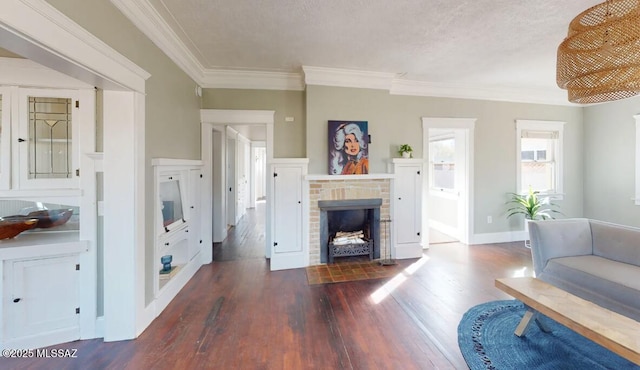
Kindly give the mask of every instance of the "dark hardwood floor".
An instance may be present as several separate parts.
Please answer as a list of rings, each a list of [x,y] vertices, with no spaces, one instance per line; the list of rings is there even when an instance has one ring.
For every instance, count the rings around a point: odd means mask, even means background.
[[[457,345],[457,325],[463,313],[476,304],[492,300],[511,298],[493,286],[496,277],[531,275],[531,254],[521,243],[469,246],[452,243],[431,246],[422,259],[398,261],[407,269],[391,279],[308,286],[304,269],[269,272],[269,263],[264,257],[264,218],[260,207],[249,212],[238,226],[232,229],[227,241],[214,246],[214,263],[203,266],[167,308],[136,340],[106,343],[99,339],[73,342],[50,347],[57,349],[77,349],[77,358],[24,359],[20,360],[0,359],[0,368],[41,369],[388,369],[467,369]]]

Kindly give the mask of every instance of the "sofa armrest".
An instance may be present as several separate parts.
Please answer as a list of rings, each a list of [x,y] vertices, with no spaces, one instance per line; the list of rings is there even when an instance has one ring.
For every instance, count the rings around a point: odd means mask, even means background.
[[[590,224],[588,219],[578,218],[574,219],[551,220],[539,221],[529,221],[529,228],[533,265],[536,276],[540,275],[549,260],[553,258],[593,254],[593,244]]]

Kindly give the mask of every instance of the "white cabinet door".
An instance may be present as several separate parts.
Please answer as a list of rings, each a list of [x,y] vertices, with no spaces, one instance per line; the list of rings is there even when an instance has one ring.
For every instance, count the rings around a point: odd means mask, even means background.
[[[201,227],[202,214],[201,205],[201,194],[202,172],[199,168],[195,170],[190,170],[189,181],[190,190],[189,193],[189,217],[188,221],[189,225],[189,250],[188,255],[190,261],[201,249],[202,244]]]
[[[3,320],[5,327],[5,343],[27,343],[37,346],[43,346],[80,339],[79,322],[79,255],[71,255],[51,258],[6,261],[5,266],[8,271],[8,277],[5,281],[5,293],[4,302],[5,312]]]
[[[302,237],[302,224],[303,214],[302,210],[303,186],[303,177],[306,173],[306,165],[297,165],[274,165],[273,170],[273,221],[274,225],[273,244],[271,256],[271,270],[276,270],[302,267],[307,265],[307,250],[303,244]]]
[[[422,165],[419,160],[411,159],[394,159],[393,171],[395,175],[393,190],[393,213],[394,217],[393,221],[394,233],[394,258],[417,258],[422,256],[422,176]]]
[[[91,90],[19,89],[17,104],[13,104],[12,116],[13,130],[14,134],[11,138],[14,150],[14,179],[13,188],[60,188],[77,189],[79,185],[78,181],[80,160],[79,159],[80,125],[95,125],[94,101],[96,94]]]
[[[396,172],[398,180],[396,186],[396,204],[397,210],[396,214],[397,226],[397,243],[419,243],[421,239],[420,233],[421,231],[421,221],[420,212],[421,208],[420,193],[421,184],[420,181],[421,172],[419,167],[413,166],[398,166]]]

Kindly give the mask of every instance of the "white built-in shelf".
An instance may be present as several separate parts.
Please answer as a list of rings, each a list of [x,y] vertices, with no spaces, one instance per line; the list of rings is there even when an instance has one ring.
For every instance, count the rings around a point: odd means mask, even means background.
[[[31,233],[27,232],[19,234],[16,238],[0,240],[0,260],[50,256],[64,254],[70,254],[83,252],[88,250],[89,245],[88,241],[79,239],[79,231],[61,231],[59,232],[35,232]]]

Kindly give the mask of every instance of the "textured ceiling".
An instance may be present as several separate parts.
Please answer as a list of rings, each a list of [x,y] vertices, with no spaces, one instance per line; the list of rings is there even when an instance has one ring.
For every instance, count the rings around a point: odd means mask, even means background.
[[[288,72],[300,72],[302,65],[394,73],[407,79],[439,83],[538,88],[555,88],[556,48],[566,35],[568,24],[577,14],[602,1],[596,0],[551,0],[529,1],[497,0],[348,0],[148,0],[205,69],[231,69]]]

